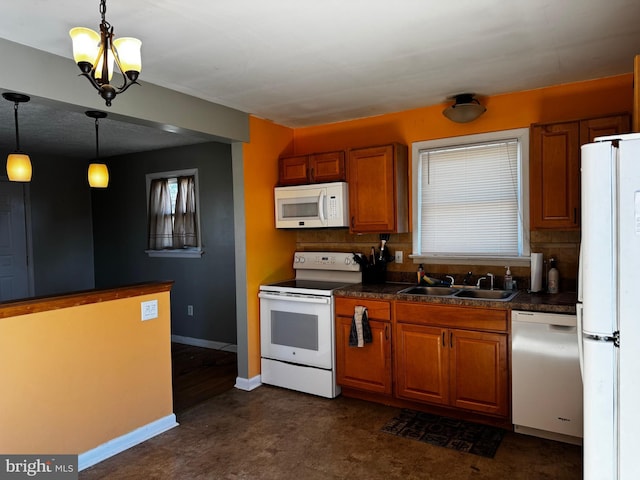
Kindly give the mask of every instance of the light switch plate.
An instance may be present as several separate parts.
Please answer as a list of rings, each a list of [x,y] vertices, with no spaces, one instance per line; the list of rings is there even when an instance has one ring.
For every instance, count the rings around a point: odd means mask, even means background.
[[[148,301],[141,302],[141,320],[143,321],[153,319],[158,317],[158,300],[152,300]]]

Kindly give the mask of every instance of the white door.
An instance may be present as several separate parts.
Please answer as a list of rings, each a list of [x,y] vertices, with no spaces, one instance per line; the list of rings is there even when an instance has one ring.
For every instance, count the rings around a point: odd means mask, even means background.
[[[4,180],[0,180],[0,302],[14,299],[25,298],[29,296],[29,274],[27,258],[27,230],[24,189],[23,184]]]

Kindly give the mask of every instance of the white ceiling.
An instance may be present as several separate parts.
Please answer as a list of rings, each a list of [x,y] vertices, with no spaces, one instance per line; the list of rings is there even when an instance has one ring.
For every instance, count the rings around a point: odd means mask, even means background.
[[[640,1],[632,0],[288,0],[107,0],[106,19],[114,26],[115,36],[132,36],[142,39],[143,68],[140,79],[142,86],[129,90],[125,95],[135,95],[135,90],[150,82],[264,118],[286,126],[295,127],[329,123],[444,103],[449,96],[470,91],[487,96],[632,72],[634,55],[640,53]],[[83,25],[97,30],[100,19],[97,0],[22,0],[3,3],[0,19],[0,37],[68,58],[72,57],[69,28]],[[13,115],[9,102],[0,109]]]

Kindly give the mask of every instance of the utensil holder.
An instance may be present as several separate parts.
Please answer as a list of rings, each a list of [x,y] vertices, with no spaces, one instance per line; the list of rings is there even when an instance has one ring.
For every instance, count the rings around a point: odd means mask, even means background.
[[[378,284],[385,283],[386,279],[386,273],[387,269],[386,262],[379,262],[373,265],[367,265],[363,270],[362,274],[364,284]]]

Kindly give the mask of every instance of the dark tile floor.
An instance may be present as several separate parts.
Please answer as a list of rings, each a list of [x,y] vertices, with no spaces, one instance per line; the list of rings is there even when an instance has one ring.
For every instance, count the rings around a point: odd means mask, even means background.
[[[251,392],[232,389],[188,409],[178,415],[179,426],[80,473],[80,480],[99,479],[346,479],[439,479],[575,480],[582,478],[581,447],[511,433],[507,433],[493,460],[394,436],[380,431],[383,425],[398,413],[399,409],[341,397],[331,400],[268,386],[263,386]]]

